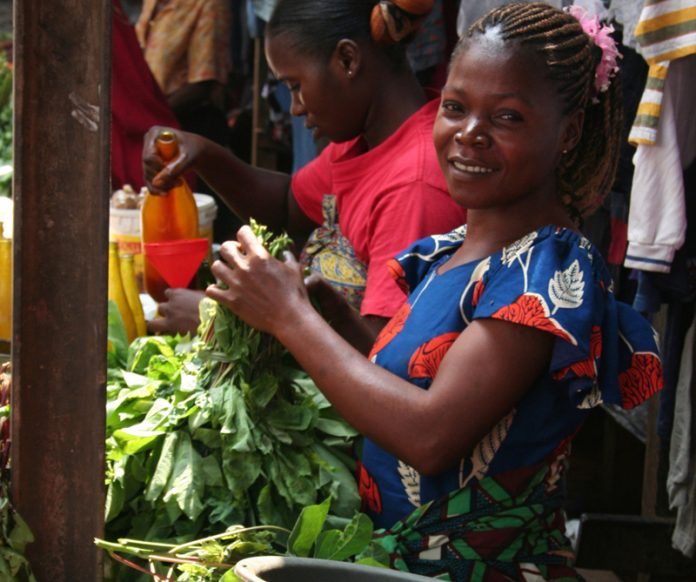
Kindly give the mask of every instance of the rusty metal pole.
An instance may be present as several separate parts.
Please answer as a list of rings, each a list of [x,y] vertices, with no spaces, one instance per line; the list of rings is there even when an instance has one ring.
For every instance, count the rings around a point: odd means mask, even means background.
[[[102,535],[104,514],[104,465],[107,269],[111,64],[111,0],[22,0],[14,2],[15,76],[14,175],[13,194],[15,203],[14,322],[12,349],[13,379],[12,410],[12,499],[33,532],[36,541],[28,547],[29,559],[39,582],[92,582],[102,579],[101,553],[94,547],[93,537]]]

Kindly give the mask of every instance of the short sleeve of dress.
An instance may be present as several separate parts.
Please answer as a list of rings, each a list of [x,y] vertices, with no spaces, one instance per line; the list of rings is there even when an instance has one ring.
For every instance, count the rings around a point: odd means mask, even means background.
[[[555,227],[548,227],[528,235],[490,258],[490,262],[473,295],[473,319],[494,318],[532,327],[551,333],[556,337],[549,372],[553,380],[566,390],[572,402],[579,408],[590,408],[602,402],[610,402],[630,409],[662,388],[662,374],[655,333],[647,321],[633,309],[615,299],[611,280],[601,257],[589,241],[572,231]]]
[[[411,292],[429,272],[433,265],[442,261],[443,257],[449,256],[459,248],[465,236],[467,226],[461,226],[448,233],[426,237],[415,242],[398,255],[386,262],[391,275],[396,281],[400,288],[407,294]]]

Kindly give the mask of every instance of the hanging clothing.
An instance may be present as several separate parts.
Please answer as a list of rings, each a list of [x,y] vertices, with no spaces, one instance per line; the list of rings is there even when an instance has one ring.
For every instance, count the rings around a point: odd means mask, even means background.
[[[670,66],[664,89],[664,94],[655,142],[651,145],[639,144],[633,159],[634,169],[628,225],[628,247],[624,264],[628,268],[665,273],[670,271],[675,253],[684,244],[686,229],[686,208],[684,194],[683,171],[696,159],[696,110],[693,106],[693,99],[696,92],[696,54],[674,61]]]
[[[370,440],[365,439],[359,483],[365,509],[377,526],[389,528],[378,535],[392,554],[393,567],[447,580],[521,578],[521,572],[534,573],[546,580],[572,576],[570,547],[563,534],[562,500],[564,466],[571,441],[591,410],[602,402],[634,408],[662,387],[661,365],[653,329],[637,312],[614,298],[610,276],[600,254],[588,240],[571,230],[548,224],[490,256],[438,273],[466,238],[466,227],[419,241],[399,255],[390,265],[400,284],[411,291],[408,300],[377,338],[370,356],[375,363],[427,391],[445,354],[466,327],[475,319],[494,318],[546,331],[556,337],[548,371],[473,450],[471,456],[438,475],[424,476]],[[468,411],[451,411],[466,421]]]
[[[118,189],[129,183],[137,192],[144,184],[142,160],[143,136],[152,125],[160,125],[177,128],[179,124],[146,63],[136,37],[134,29],[120,5],[119,0],[114,0],[114,12],[112,20],[112,99],[111,164],[112,190]]]
[[[155,14],[158,0],[144,0],[142,11],[136,26],[136,31],[147,62],[164,94],[168,97],[188,84],[206,81],[215,80],[224,85],[227,81],[231,66],[231,54],[229,46],[230,22],[230,9],[228,0],[170,0]]]
[[[694,320],[686,336],[680,370],[680,375],[676,391],[675,410],[670,447],[670,467],[667,480],[667,490],[670,508],[676,510],[677,514],[675,527],[672,538],[673,547],[692,559],[696,552],[696,393],[696,378],[693,367],[696,356],[696,320]]]
[[[640,46],[635,36],[635,30],[640,18],[643,8],[644,0],[610,0],[606,19],[617,22],[622,28],[622,32],[621,41],[624,46],[636,50]]]
[[[629,138],[633,144],[655,145],[657,138],[657,126],[663,104],[665,81],[670,65],[673,61],[696,54],[696,0],[645,0],[643,9],[635,31],[636,39],[639,45],[638,49],[650,66],[648,81],[642,101]]]

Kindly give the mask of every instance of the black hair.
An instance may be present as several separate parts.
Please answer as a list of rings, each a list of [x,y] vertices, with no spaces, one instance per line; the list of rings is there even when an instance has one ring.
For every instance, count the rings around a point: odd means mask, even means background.
[[[381,47],[395,66],[402,66],[406,61],[406,46],[414,34],[409,34],[402,38],[389,38],[388,33],[379,39],[375,30],[375,21],[381,19],[381,13],[393,22],[391,29],[398,29],[406,24],[413,33],[422,19],[432,6],[432,0],[395,0],[378,2],[378,0],[280,0],[274,10],[266,30],[267,37],[287,35],[296,49],[311,56],[327,61],[331,56],[338,42],[343,39],[368,42]],[[419,12],[414,15],[412,5]],[[383,4],[386,11],[379,10]]]

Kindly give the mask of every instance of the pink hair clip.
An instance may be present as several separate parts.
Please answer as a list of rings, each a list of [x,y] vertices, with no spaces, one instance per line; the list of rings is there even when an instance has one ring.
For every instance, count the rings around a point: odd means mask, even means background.
[[[604,92],[608,89],[612,79],[619,70],[617,59],[623,57],[618,50],[616,42],[610,34],[615,31],[613,26],[600,24],[599,16],[590,16],[585,8],[575,5],[571,5],[565,9],[578,20],[584,32],[589,36],[593,43],[601,52],[601,56],[596,66],[594,82],[595,94],[593,101],[597,101],[596,97],[599,93]]]

